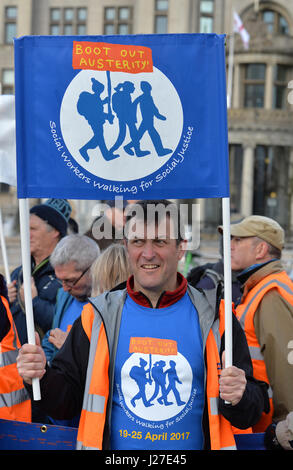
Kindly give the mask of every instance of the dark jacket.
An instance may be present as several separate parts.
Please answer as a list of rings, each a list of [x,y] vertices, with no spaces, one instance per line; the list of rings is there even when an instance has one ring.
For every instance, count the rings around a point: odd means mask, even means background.
[[[216,263],[209,263],[199,266],[193,267],[187,276],[188,282],[195,288],[207,289],[211,289],[215,287],[215,283],[222,283],[222,286],[224,286],[224,268],[223,261],[222,259]],[[242,294],[241,288],[241,284],[237,277],[237,273],[232,272],[232,300],[236,306],[240,302]]]
[[[50,329],[52,324],[55,306],[57,292],[61,285],[59,281],[56,278],[54,270],[48,258],[35,267],[32,259],[32,275],[39,295],[32,300],[32,302],[35,326],[41,337]],[[21,344],[27,343],[27,336],[26,321],[24,311],[24,307],[19,296],[10,306]],[[11,281],[16,280],[18,289],[23,284],[22,267],[20,266],[13,271],[11,275]]]
[[[10,323],[7,314],[6,309],[0,297],[0,342],[1,342],[8,332],[10,328]],[[8,299],[8,294],[7,289],[6,282],[2,274],[0,274],[0,296],[2,296]]]

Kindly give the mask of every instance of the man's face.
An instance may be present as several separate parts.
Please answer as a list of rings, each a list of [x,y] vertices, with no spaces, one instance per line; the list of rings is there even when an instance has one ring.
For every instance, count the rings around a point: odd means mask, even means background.
[[[36,257],[40,257],[43,252],[51,252],[55,246],[58,241],[59,237],[59,232],[54,229],[50,230],[46,222],[34,214],[30,214],[30,248],[32,256]]]
[[[76,263],[73,261],[62,265],[55,266],[55,273],[57,278],[62,282],[62,286],[65,291],[68,292],[79,301],[83,301],[90,295],[91,291],[91,280],[90,271],[88,268],[87,272],[82,275],[83,271],[76,269]]]
[[[232,236],[231,241],[231,269],[235,271],[241,271],[258,262],[257,253],[257,247],[258,243],[256,241],[255,237],[240,237]]]
[[[177,244],[171,233],[172,223],[167,216],[158,226],[147,227],[151,231],[147,233],[146,227],[143,221],[135,220],[135,235],[130,235],[129,239],[126,244],[131,270],[134,276],[134,289],[142,292],[149,296],[155,293],[159,294],[164,291],[177,289],[177,267],[179,260],[184,256],[184,242]]]

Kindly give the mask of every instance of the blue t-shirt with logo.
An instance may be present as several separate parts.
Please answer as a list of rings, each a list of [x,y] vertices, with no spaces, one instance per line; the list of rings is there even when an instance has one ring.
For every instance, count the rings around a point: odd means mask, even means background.
[[[204,364],[201,334],[197,312],[187,293],[178,302],[165,308],[155,309],[138,305],[128,295],[123,310],[115,366],[114,388],[111,424],[111,449],[116,450],[148,449],[153,450],[169,450],[202,449],[203,444],[202,423],[202,416],[204,404]]]
[[[65,332],[68,330],[68,327],[71,327],[77,318],[79,318],[82,312],[84,305],[88,302],[81,302],[74,298],[72,302],[66,310],[63,315],[59,326],[60,329]]]

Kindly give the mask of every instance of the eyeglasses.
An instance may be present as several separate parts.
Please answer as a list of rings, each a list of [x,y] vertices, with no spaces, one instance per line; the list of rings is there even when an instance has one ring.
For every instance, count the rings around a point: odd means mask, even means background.
[[[81,279],[87,272],[90,268],[92,266],[88,266],[77,279],[73,281],[67,280],[66,279],[64,280],[59,279],[60,282],[70,288],[74,287]]]

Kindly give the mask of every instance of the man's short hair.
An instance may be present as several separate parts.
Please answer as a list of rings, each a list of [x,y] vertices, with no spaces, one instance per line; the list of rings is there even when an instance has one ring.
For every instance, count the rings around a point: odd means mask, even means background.
[[[75,234],[71,234],[61,239],[56,246],[50,257],[50,262],[54,269],[57,265],[63,265],[72,262],[72,261],[76,263],[75,269],[79,270],[83,270],[90,266],[100,254],[100,249],[97,243],[93,240],[85,235]]]
[[[264,242],[267,244],[268,248],[268,253],[273,260],[273,258],[280,259],[281,259],[282,255],[282,251],[278,248],[267,242]],[[257,244],[261,242],[266,241],[258,237],[254,237]]]
[[[126,220],[124,234],[125,238],[128,239],[129,225],[134,218],[144,222],[144,224],[157,226],[168,217],[173,222],[174,236],[177,245],[185,239],[183,222],[181,220],[179,208],[177,204],[164,198],[163,200],[141,200],[127,206],[125,214],[126,216]]]

